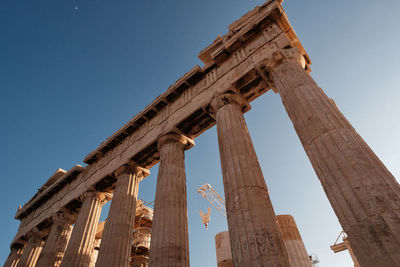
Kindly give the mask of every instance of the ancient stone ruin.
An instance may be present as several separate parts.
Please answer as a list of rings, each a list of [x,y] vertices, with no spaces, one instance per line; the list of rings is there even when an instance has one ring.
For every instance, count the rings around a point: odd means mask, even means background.
[[[217,39],[198,54],[205,66],[196,66],[87,156],[83,161],[88,166],[77,165],[67,171],[59,169],[15,215],[21,224],[11,246],[11,252],[4,266],[132,266],[132,244],[139,186],[141,180],[147,176],[151,167],[159,163],[148,265],[153,267],[168,266],[189,266],[188,231],[185,166],[185,151],[194,146],[194,139],[216,124],[223,176],[232,258],[235,266],[290,266],[289,256],[272,207],[267,188],[243,115],[251,108],[250,103],[270,89],[279,95],[330,202],[347,236],[353,251],[361,266],[400,266],[400,188],[395,179],[338,109],[333,100],[327,97],[309,74],[311,61],[299,40],[278,0],[269,0],[230,25],[228,33]],[[101,231],[101,243],[95,242],[102,205],[112,199],[109,215]],[[92,256],[97,245],[98,255]]]

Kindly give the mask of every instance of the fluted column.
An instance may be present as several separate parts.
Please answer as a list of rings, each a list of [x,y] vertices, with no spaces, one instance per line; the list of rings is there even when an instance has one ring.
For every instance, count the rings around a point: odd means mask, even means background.
[[[14,243],[11,247],[11,250],[9,255],[4,264],[4,267],[16,267],[24,250],[25,244]]]
[[[282,99],[283,104],[288,114],[334,210],[348,238],[355,255],[363,267],[374,266],[400,266],[400,187],[397,181],[344,117],[333,103],[318,86],[312,78],[303,68],[304,60],[296,49],[287,49],[276,55],[269,65],[270,76]]]
[[[218,139],[225,195],[228,224],[231,244],[233,262],[235,266],[290,266],[284,243],[275,218],[275,214],[270,200],[267,187],[242,113],[242,108],[246,106],[246,102],[240,95],[232,94],[224,94],[215,98],[211,104],[211,108],[215,114],[217,126]]]
[[[287,250],[290,261],[291,267],[312,267],[312,265],[299,231],[293,216],[289,215],[277,215],[278,224],[284,240],[285,246]]]
[[[169,134],[158,139],[158,147],[160,154],[160,160],[159,171],[157,181],[153,220],[153,224],[150,251],[149,266],[154,267],[165,267],[169,266],[180,267],[189,267],[188,221],[187,216],[187,205],[186,182],[184,159],[184,150],[194,143],[189,139],[177,134]]]
[[[83,202],[75,224],[61,264],[62,267],[81,267],[90,266],[91,260],[91,254],[93,253],[95,236],[97,227],[99,220],[102,206],[106,200],[106,196],[102,193],[91,191],[85,193],[80,197]]]
[[[71,213],[68,210],[64,209],[62,211],[58,212],[52,216],[53,223],[48,237],[45,243],[44,247],[38,260],[36,265],[37,267],[60,266],[66,248],[72,231],[73,217]]]
[[[96,265],[98,267],[104,267],[115,266],[126,267],[130,266],[130,260],[132,245],[133,233],[136,210],[136,204],[138,193],[139,182],[149,173],[148,170],[135,166],[122,166],[115,171],[115,176],[117,180],[107,220],[103,234],[99,253]]]
[[[19,260],[17,265],[15,266],[22,267],[31,267],[35,266],[44,244],[43,237],[44,239],[45,234],[37,229],[34,229],[33,231],[28,234],[28,241]]]

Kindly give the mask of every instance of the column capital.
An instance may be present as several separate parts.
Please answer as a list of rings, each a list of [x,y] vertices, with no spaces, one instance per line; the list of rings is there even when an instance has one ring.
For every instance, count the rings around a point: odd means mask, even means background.
[[[194,140],[183,135],[178,133],[170,133],[160,137],[158,140],[158,150],[160,150],[162,146],[163,146],[168,143],[172,142],[176,142],[181,144],[183,145],[185,150],[186,150],[193,147],[194,145]]]
[[[103,192],[101,192],[93,190],[89,190],[89,191],[84,192],[79,198],[82,202],[89,198],[92,199],[96,199],[102,203],[100,204],[104,204],[111,199],[111,194]]]
[[[54,224],[57,221],[66,221],[72,223],[76,219],[76,215],[74,215],[72,211],[65,207],[63,207],[57,212],[52,215],[51,218]]]
[[[289,48],[287,49],[281,49],[277,51],[272,54],[272,58],[267,61],[266,68],[270,71],[271,71],[278,66],[285,62],[289,61],[298,63],[304,70],[306,66],[306,62],[304,57],[299,51],[297,48]]]
[[[251,107],[247,100],[239,93],[238,92],[228,91],[228,92],[218,95],[211,101],[210,106],[210,112],[215,114],[222,107],[228,104],[234,104],[238,106],[242,109],[243,112],[249,111]]]
[[[139,166],[134,163],[129,163],[119,167],[114,171],[114,175],[117,179],[123,174],[133,174],[143,179],[143,178],[147,177],[150,173],[151,172],[147,169]]]
[[[10,250],[17,250],[22,248],[26,245],[26,241],[22,242],[15,242],[10,245]]]
[[[41,242],[48,234],[48,231],[44,231],[40,230],[36,227],[35,227],[29,232],[28,232],[26,236],[28,240],[32,238],[37,239],[33,242],[35,243],[39,241]]]

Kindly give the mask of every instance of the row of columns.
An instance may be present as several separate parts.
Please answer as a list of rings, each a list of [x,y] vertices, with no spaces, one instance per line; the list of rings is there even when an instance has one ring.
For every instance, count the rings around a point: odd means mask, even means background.
[[[43,241],[47,234],[37,229],[28,235],[26,245],[14,246],[4,266],[8,267],[21,266],[35,266],[46,267],[51,266],[72,267],[80,267],[95,266],[91,258],[94,248],[96,231],[100,217],[102,206],[111,199],[111,195],[103,192],[89,191],[81,195],[80,199],[82,203],[81,208],[73,226],[74,218],[72,214],[65,209],[55,214],[52,219],[53,223],[50,232],[47,236],[46,242]],[[148,174],[148,170],[135,166],[122,166],[116,170],[115,175],[117,180],[109,213],[102,239],[103,240],[96,266],[130,266],[131,245],[139,183],[144,176]]]
[[[275,54],[267,65],[270,77],[281,97],[284,106],[337,216],[359,261],[362,266],[400,266],[400,188],[395,179],[332,102],[304,69],[304,59],[296,49],[287,49]],[[216,121],[220,155],[233,262],[235,266],[290,266],[290,262],[269,196],[267,187],[242,112],[250,106],[235,90],[216,97],[209,106]],[[173,266],[189,267],[187,203],[184,151],[194,145],[192,140],[179,134],[173,133],[159,138],[160,165],[157,182],[149,265],[154,267]],[[129,266],[132,234],[139,181],[149,172],[137,166],[123,166],[114,173],[117,179],[113,198],[96,266]],[[58,214],[50,234],[37,265],[44,266],[50,262],[60,262],[63,253],[58,253],[66,247],[61,266],[90,266],[90,254],[93,249],[94,234],[100,214],[101,206],[107,198],[103,193],[89,192],[82,195],[83,202],[67,247],[68,233],[72,224],[65,215]],[[33,266],[43,246],[43,240],[35,235],[29,239],[19,260],[19,266]],[[18,255],[20,248],[14,248],[12,254]],[[60,240],[54,236],[63,236]],[[52,244],[48,249],[47,243]]]

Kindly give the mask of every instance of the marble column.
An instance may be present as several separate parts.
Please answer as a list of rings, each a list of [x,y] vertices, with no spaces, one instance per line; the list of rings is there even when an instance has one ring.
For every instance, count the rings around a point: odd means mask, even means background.
[[[149,172],[148,170],[135,166],[122,166],[115,171],[115,176],[117,180],[107,220],[103,234],[99,253],[96,265],[98,267],[104,267],[115,266],[126,267],[130,266],[130,261],[132,245],[134,225],[136,210],[136,205],[139,183]]]
[[[55,213],[52,217],[53,224],[52,224],[50,232],[43,249],[39,258],[36,265],[37,267],[60,266],[66,248],[72,231],[73,225],[73,216],[68,210],[64,209],[62,211]]]
[[[290,261],[291,267],[312,267],[312,265],[299,231],[293,216],[289,215],[277,215],[278,224],[284,240],[285,246],[287,250]]]
[[[169,134],[158,139],[158,149],[160,153],[160,162],[156,190],[151,243],[150,247],[149,266],[154,267],[165,267],[169,266],[180,267],[189,267],[188,221],[187,214],[187,203],[186,182],[184,158],[184,150],[193,145],[193,141],[178,134]]]
[[[45,233],[36,229],[33,230],[33,231],[28,234],[28,239],[27,243],[19,260],[17,265],[15,266],[22,267],[31,267],[35,266],[43,247],[44,243],[43,239],[45,235]]]
[[[344,230],[347,234],[351,246],[361,266],[400,266],[400,186],[393,176],[357,133],[329,98],[304,69],[304,60],[296,49],[287,49],[275,54],[268,67],[271,78],[282,99],[283,104],[289,116],[333,208]]]
[[[15,243],[11,246],[11,250],[9,255],[5,262],[4,267],[16,267],[24,250],[25,244],[19,243]]]
[[[216,97],[211,104],[211,109],[215,114],[224,187],[228,223],[231,245],[233,262],[235,266],[290,266],[288,257],[281,234],[278,227],[266,184],[242,113],[242,109],[248,105],[240,95],[228,93]]]
[[[102,206],[106,200],[105,194],[99,192],[89,191],[82,194],[81,199],[83,202],[76,221],[61,264],[62,267],[83,267],[91,265],[91,255],[94,249],[94,244],[96,231],[100,216]]]

